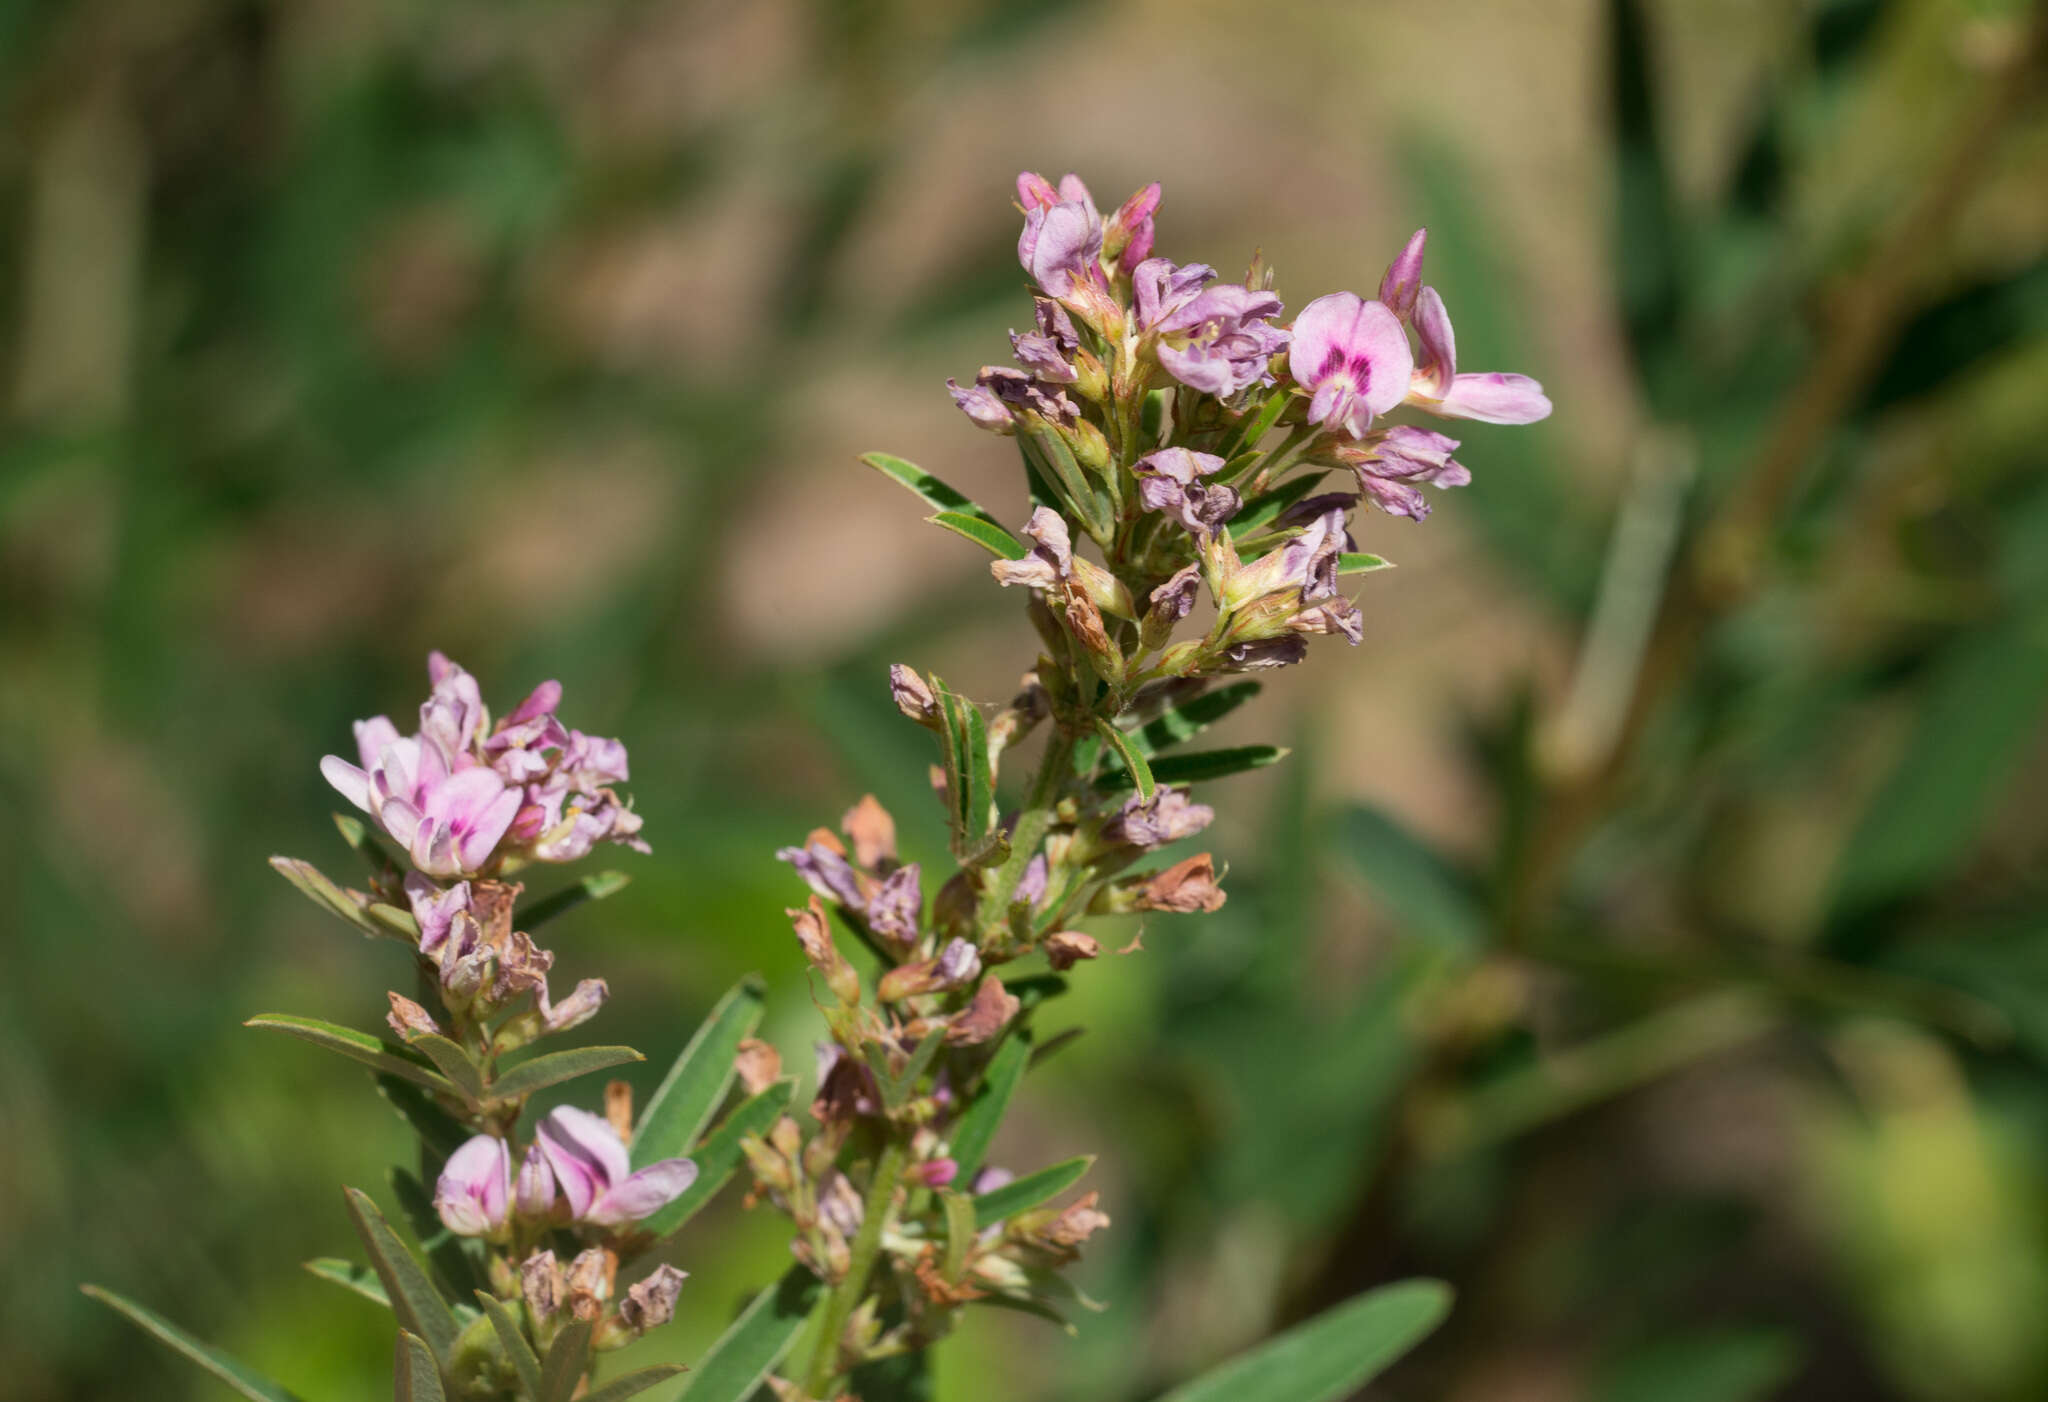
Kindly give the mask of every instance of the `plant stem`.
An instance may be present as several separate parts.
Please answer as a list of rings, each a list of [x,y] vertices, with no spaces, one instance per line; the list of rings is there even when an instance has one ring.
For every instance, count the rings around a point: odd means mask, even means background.
[[[983,897],[977,923],[984,934],[1007,926],[1010,902],[1030,861],[1043,840],[1051,822],[1053,807],[1070,768],[1075,739],[1064,727],[1054,724],[1028,797],[1011,834],[1011,851]]]
[[[804,1388],[806,1397],[824,1399],[838,1373],[839,1339],[852,1312],[867,1291],[869,1279],[880,1250],[885,1221],[893,1205],[894,1194],[907,1162],[907,1151],[902,1140],[892,1137],[878,1154],[863,1209],[862,1222],[850,1249],[850,1267],[845,1277],[824,1301],[818,1321],[816,1341]]]

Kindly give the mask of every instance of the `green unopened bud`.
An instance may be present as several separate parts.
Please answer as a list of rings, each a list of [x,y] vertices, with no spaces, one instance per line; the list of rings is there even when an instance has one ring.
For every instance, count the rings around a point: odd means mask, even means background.
[[[1110,468],[1111,458],[1110,448],[1101,430],[1089,422],[1082,420],[1066,433],[1075,460],[1085,469],[1099,476],[1106,476]]]

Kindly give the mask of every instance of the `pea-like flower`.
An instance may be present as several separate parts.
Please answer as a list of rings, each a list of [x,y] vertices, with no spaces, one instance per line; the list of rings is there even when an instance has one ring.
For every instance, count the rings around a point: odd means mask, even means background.
[[[495,1236],[506,1224],[511,1197],[511,1156],[506,1142],[497,1136],[480,1134],[471,1138],[449,1156],[438,1179],[433,1203],[444,1225],[458,1236]]]
[[[361,768],[331,754],[322,760],[322,774],[349,801],[372,816],[383,830],[407,850],[416,868],[442,878],[476,874],[488,861],[520,808],[519,794],[488,768],[475,767],[453,770],[448,756],[430,734],[401,738],[388,718],[380,716],[356,726]]]
[[[1423,351],[1422,362],[1415,368],[1408,402],[1437,415],[1515,426],[1540,421],[1548,416],[1553,408],[1538,382],[1525,375],[1499,372],[1459,374],[1456,369],[1455,337],[1444,303],[1434,287],[1422,286],[1415,302],[1414,322]]]
[[[1405,330],[1396,313],[1379,301],[1366,301],[1349,291],[1320,296],[1301,311],[1294,324],[1290,363],[1294,381],[1311,395],[1306,422],[1327,425],[1354,438],[1364,438],[1374,417],[1400,404],[1408,395],[1415,365]]]
[[[522,1201],[554,1198],[545,1181],[550,1178],[567,1203],[571,1220],[607,1227],[628,1227],[655,1213],[686,1191],[699,1175],[694,1161],[680,1157],[659,1160],[634,1172],[625,1143],[604,1116],[562,1105],[543,1118],[535,1131],[541,1155],[530,1184],[522,1168]]]

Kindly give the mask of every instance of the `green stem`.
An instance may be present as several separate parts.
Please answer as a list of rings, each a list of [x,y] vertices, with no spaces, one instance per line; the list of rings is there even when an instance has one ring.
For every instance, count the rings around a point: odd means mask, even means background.
[[[830,1387],[839,1373],[838,1362],[841,1335],[854,1308],[867,1292],[869,1279],[878,1256],[886,1219],[892,1209],[894,1195],[907,1163],[907,1149],[900,1139],[890,1138],[877,1157],[863,1209],[862,1222],[850,1249],[850,1267],[845,1277],[827,1298],[818,1317],[816,1341],[805,1385],[806,1397],[821,1399],[830,1396]]]
[[[1075,738],[1055,723],[1029,795],[1012,831],[1010,853],[983,897],[978,922],[984,933],[1007,927],[1010,902],[1030,860],[1042,843],[1051,823],[1053,807],[1070,768]]]

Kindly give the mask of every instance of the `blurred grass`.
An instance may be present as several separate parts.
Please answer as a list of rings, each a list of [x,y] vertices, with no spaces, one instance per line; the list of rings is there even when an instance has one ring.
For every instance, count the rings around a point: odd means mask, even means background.
[[[1536,372],[1561,406],[1538,431],[1469,431],[1476,480],[1422,529],[1361,521],[1362,543],[1407,567],[1374,579],[1367,649],[1317,660],[1217,734],[1291,743],[1288,766],[1217,789],[1231,905],[1086,970],[1061,1017],[1090,1030],[1033,1077],[997,1157],[1027,1167],[1093,1149],[1115,1229],[1082,1283],[1113,1306],[1070,1342],[1005,1319],[977,1322],[938,1361],[941,1397],[1143,1397],[1343,1290],[1412,1272],[1454,1279],[1464,1303],[1388,1395],[1722,1402],[1771,1396],[2022,1400],[2040,1395],[2048,1093],[2044,1088],[2043,552],[2045,129],[2030,110],[1916,278],[1902,333],[1775,517],[1759,587],[1711,628],[1515,950],[1515,893],[1553,823],[1543,746],[1642,444],[1688,444],[1699,470],[1678,526],[1686,543],[1742,474],[1892,212],[1934,177],[1939,143],[2016,42],[2022,5],[1976,0],[1266,7],[1255,39],[1225,4],[608,1],[583,5],[0,2],[0,295],[8,405],[0,459],[0,878],[9,966],[0,1008],[0,1397],[215,1395],[74,1292],[88,1278],[157,1305],[313,1398],[375,1395],[389,1371],[387,1322],[295,1265],[348,1247],[340,1183],[380,1190],[405,1136],[351,1068],[245,1034],[242,1017],[279,1008],[371,1024],[399,963],[306,907],[261,864],[275,850],[345,868],[315,764],[357,717],[407,705],[429,646],[447,648],[503,696],[560,675],[577,724],[628,739],[654,855],[624,894],[558,924],[564,973],[611,979],[603,1036],[648,1049],[640,1093],[720,991],[750,968],[770,979],[769,1035],[800,1065],[811,1025],[773,850],[873,789],[898,813],[912,855],[939,850],[923,743],[878,685],[887,661],[916,659],[983,698],[1009,694],[1028,633],[964,546],[929,532],[852,454],[889,446],[1018,515],[1007,448],[961,425],[937,385],[994,358],[1023,308],[1004,199],[1016,167],[1081,168],[1107,200],[1157,174],[1167,185],[1162,250],[1228,267],[1263,244],[1295,305],[1327,286],[1368,287],[1417,222],[1472,367]],[[721,1203],[679,1244],[687,1308],[642,1354],[688,1361],[784,1258],[774,1220]],[[1703,1057],[1657,1031],[1735,985],[1768,1025]],[[1427,1130],[1492,1108],[1509,1128],[1447,1151]],[[1565,1068],[1611,1077],[1528,1098]]]

